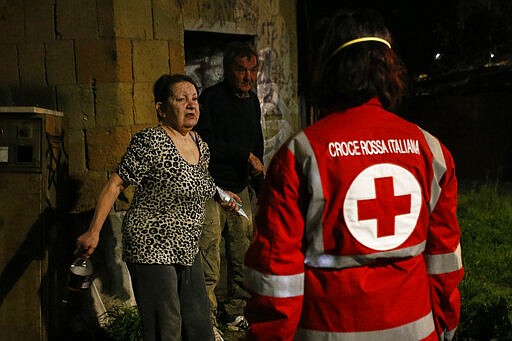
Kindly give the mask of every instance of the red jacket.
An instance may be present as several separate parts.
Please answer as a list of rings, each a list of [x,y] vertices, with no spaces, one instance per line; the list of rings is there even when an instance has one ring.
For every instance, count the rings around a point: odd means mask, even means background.
[[[383,109],[377,99],[373,99],[362,106],[327,116],[298,134],[278,151],[268,168],[266,184],[260,196],[255,236],[246,256],[246,280],[252,294],[245,311],[251,325],[249,340],[435,340],[452,338],[460,317],[460,296],[457,288],[463,276],[460,246],[460,231],[456,216],[457,184],[453,159],[448,150],[434,137],[417,126]]]

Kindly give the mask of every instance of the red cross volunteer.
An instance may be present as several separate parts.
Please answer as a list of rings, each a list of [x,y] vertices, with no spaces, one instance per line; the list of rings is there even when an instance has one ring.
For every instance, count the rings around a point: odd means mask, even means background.
[[[254,237],[245,258],[247,284],[251,293],[245,312],[251,327],[248,340],[375,341],[452,340],[460,318],[460,296],[458,288],[464,273],[461,256],[460,231],[456,215],[457,199],[457,182],[453,157],[445,146],[433,135],[390,111],[397,103],[404,88],[402,63],[391,48],[391,37],[378,12],[365,10],[342,10],[321,23],[321,27],[315,31],[312,80],[311,88],[312,98],[324,117],[294,136],[279,149],[270,163],[264,187],[259,197]]]
[[[452,156],[436,138],[418,127],[381,108],[379,101],[374,99],[360,107],[332,114],[295,136],[276,154],[267,173],[267,184],[259,201],[260,207],[257,217],[257,235],[246,256],[247,274],[253,295],[248,308],[249,314],[263,310],[268,318],[251,324],[252,332],[261,340],[286,339],[309,340],[403,340],[438,339],[437,335],[454,330],[459,318],[459,297],[457,286],[463,274],[459,241],[459,230],[455,212],[457,187]],[[373,155],[356,154],[342,158],[333,156],[329,149],[331,142],[342,136],[356,139],[362,136],[367,140],[409,139],[418,141],[419,153],[388,153]],[[358,125],[365,126],[364,130],[352,129]]]

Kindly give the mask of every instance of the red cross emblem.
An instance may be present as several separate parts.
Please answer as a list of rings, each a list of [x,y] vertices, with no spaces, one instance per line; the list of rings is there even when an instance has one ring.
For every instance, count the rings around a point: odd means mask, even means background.
[[[410,213],[411,198],[410,194],[395,196],[394,192],[393,177],[374,178],[376,197],[372,199],[361,200],[357,202],[359,220],[377,219],[377,236],[378,238],[395,234],[395,218],[396,216]]]
[[[404,168],[393,164],[384,163],[370,166],[357,175],[351,184],[346,194],[343,210],[344,217],[347,227],[354,238],[367,247],[377,250],[388,250],[400,246],[410,235],[416,226],[422,202],[421,187],[413,174]]]

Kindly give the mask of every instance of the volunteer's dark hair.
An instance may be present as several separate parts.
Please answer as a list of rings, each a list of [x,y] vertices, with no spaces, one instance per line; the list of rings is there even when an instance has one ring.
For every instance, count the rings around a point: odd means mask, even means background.
[[[355,107],[364,103],[373,97],[377,97],[385,108],[391,109],[400,101],[405,85],[404,81],[405,69],[396,53],[384,43],[377,41],[366,41],[353,44],[346,47],[333,54],[341,45],[355,39],[365,37],[375,37],[384,39],[391,44],[391,35],[387,28],[381,15],[376,11],[367,9],[351,10],[344,9],[337,12],[332,16],[322,20],[313,33],[311,41],[310,70],[310,92],[313,102],[325,113],[334,110]]]

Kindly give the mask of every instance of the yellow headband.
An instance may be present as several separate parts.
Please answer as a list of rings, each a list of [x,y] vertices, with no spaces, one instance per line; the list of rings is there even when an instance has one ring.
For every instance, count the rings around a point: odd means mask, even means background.
[[[384,39],[377,37],[361,37],[363,38],[359,38],[351,40],[345,43],[340,46],[330,55],[328,59],[332,58],[332,57],[344,48],[353,44],[368,41],[375,41],[380,42],[384,44],[389,48],[391,48],[391,46],[389,42]]]

